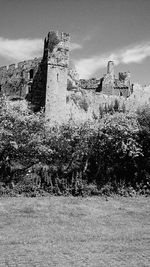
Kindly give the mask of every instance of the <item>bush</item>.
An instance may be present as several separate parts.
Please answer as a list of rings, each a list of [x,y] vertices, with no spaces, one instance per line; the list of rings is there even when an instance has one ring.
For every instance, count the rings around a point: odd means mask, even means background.
[[[143,157],[141,161],[139,163],[139,170],[141,178],[141,181],[143,185],[146,185],[150,183],[150,107],[147,105],[137,110],[137,118],[139,125],[139,141],[141,145],[143,153]]]
[[[78,107],[86,112],[88,111],[89,106],[89,102],[85,94],[80,92],[82,94],[80,95],[75,94],[77,93],[73,93],[70,95],[70,99],[73,100],[73,101]]]
[[[35,196],[44,192],[48,192],[59,195],[64,194],[73,194],[73,196],[91,194],[109,194],[123,192],[130,190],[133,192],[139,190],[142,192],[148,192],[149,188],[149,174],[150,150],[147,151],[147,146],[150,142],[149,133],[149,123],[142,125],[143,121],[140,116],[145,116],[150,113],[138,113],[138,116],[124,113],[104,114],[100,120],[93,122],[88,122],[77,124],[70,122],[60,126],[56,125],[48,127],[45,123],[42,111],[35,114],[26,108],[22,108],[21,103],[11,104],[3,98],[1,101],[0,122],[1,126],[0,135],[0,165],[1,181],[7,187],[13,180],[14,185],[12,190],[18,194],[22,193]]]

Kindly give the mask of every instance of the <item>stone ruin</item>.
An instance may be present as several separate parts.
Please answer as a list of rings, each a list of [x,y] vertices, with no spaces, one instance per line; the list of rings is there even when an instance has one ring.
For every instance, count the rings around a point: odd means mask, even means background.
[[[102,92],[108,95],[112,95],[121,96],[127,97],[126,98],[130,96],[132,90],[132,86],[130,83],[130,72],[125,72],[123,73],[119,72],[118,77],[118,78],[115,77],[114,70],[114,62],[109,60],[107,68],[107,72],[102,79]]]
[[[109,95],[114,95],[128,97],[132,92],[132,87],[130,83],[130,72],[119,73],[118,78],[115,78],[114,69],[114,61],[108,61],[107,72],[101,79],[95,79],[95,78],[87,80],[79,79],[77,72],[73,69],[69,68],[69,52],[70,38],[69,34],[50,31],[44,41],[44,46],[43,57],[25,61],[16,64],[12,64],[9,66],[4,66],[0,68],[0,90],[1,94],[5,94],[11,101],[25,99],[30,103],[30,107],[35,111],[39,111],[43,107],[45,110],[45,114],[46,118],[52,121],[62,122],[65,118],[66,106],[66,98],[67,86],[69,90],[76,88],[93,90],[97,92]]]
[[[83,88],[89,90],[94,90],[94,91],[108,95],[122,96],[126,98],[130,96],[133,90],[133,86],[130,81],[130,72],[123,72],[125,73],[119,72],[118,77],[117,79],[115,76],[114,67],[114,63],[113,61],[109,61],[107,67],[107,74],[106,74],[101,78],[100,79],[92,78],[88,80],[81,79],[79,83],[81,88]]]
[[[45,114],[46,118],[57,122],[65,120],[66,103],[67,81],[71,81],[72,84],[76,85],[76,74],[74,70],[69,70],[69,52],[70,38],[69,34],[65,33],[59,33],[52,31],[50,31],[44,41],[44,46],[43,57],[21,62],[17,64],[18,65],[13,64],[8,67],[5,66],[0,68],[0,88],[1,94],[5,94],[11,101],[25,99],[30,103],[30,107],[35,111],[39,111],[42,107],[45,108]]]

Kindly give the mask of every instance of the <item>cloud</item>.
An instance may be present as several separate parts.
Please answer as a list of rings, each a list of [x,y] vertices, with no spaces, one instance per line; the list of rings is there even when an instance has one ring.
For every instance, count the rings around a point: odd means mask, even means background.
[[[86,35],[83,40],[85,42],[90,41],[92,39],[91,35]]]
[[[122,56],[122,63],[128,64],[129,63],[139,63],[141,62],[146,58],[150,56],[150,42],[147,43],[138,45],[137,45],[134,47],[132,47],[124,51],[121,56]]]
[[[77,71],[79,74],[81,78],[88,78],[92,76],[98,69],[102,69],[102,68],[106,67],[108,61],[110,60],[114,60],[116,65],[116,62],[118,62],[118,60],[114,54],[110,54],[112,55],[108,55],[94,56],[90,58],[88,58],[82,59],[77,62],[75,62],[75,64]]]
[[[82,49],[82,45],[81,45],[77,43],[72,43],[71,42],[70,47],[71,52],[73,50]]]
[[[145,59],[150,56],[150,42],[146,42],[148,43],[142,43],[138,45],[132,45],[119,50],[114,52],[115,53],[108,53],[106,54],[93,56],[89,58],[84,58],[79,60],[75,62],[76,68],[81,78],[88,78],[92,76],[95,72],[102,68],[106,67],[107,63],[109,60],[113,60],[115,62],[115,66],[121,63],[124,64],[135,63],[139,63],[143,61]]]
[[[8,59],[9,60],[16,60],[14,61],[26,60],[34,57],[38,57],[42,55],[43,41],[40,39],[18,39],[14,40],[6,39],[2,37],[0,37],[0,56],[1,56]]]
[[[7,59],[7,60],[17,62],[17,61],[26,60],[33,58],[42,56],[44,41],[41,39],[19,39],[13,40],[0,37],[0,56],[1,56]],[[71,43],[71,50],[81,49],[82,47],[80,44],[76,43]]]

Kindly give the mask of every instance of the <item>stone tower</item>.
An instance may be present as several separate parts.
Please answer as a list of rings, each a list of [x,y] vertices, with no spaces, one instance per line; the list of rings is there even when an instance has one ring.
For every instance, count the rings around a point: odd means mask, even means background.
[[[43,58],[47,59],[47,75],[46,92],[45,113],[46,119],[47,119],[51,122],[56,122],[60,123],[64,121],[65,120],[66,112],[66,100],[67,84],[67,80],[69,61],[69,52],[70,38],[69,34],[64,33],[58,34],[57,32],[51,31],[50,33],[49,31],[47,38],[45,39],[44,46],[44,53]]]
[[[109,61],[107,67],[107,74],[109,74],[112,78],[112,82],[114,82],[114,62],[113,61]]]
[[[109,61],[107,67],[107,73],[108,74],[104,75],[104,77],[102,85],[102,89],[103,93],[109,95],[113,95],[114,93],[114,83],[115,79],[114,70],[114,63],[113,61]]]

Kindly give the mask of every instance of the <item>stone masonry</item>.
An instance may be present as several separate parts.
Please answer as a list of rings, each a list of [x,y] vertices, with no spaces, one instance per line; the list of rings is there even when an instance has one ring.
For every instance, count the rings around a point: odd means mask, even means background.
[[[88,80],[79,79],[79,77],[75,69],[69,68],[69,52],[70,38],[69,34],[50,31],[44,41],[43,57],[25,61],[16,64],[12,64],[6,68],[6,66],[0,67],[0,93],[6,95],[11,100],[18,100],[25,99],[29,102],[30,106],[34,111],[38,111],[43,107],[45,110],[45,115],[48,120],[52,121],[63,122],[65,118],[66,104],[66,96],[67,88],[70,90],[78,88],[87,89],[109,95],[112,95],[128,97],[132,92],[132,87],[130,83],[130,72],[119,72],[118,78],[115,77],[114,68],[114,62],[109,60],[107,67],[107,73],[100,79],[93,78]]]
[[[114,68],[114,63],[113,61],[109,61],[107,67],[107,74],[104,75],[100,80],[100,82],[96,90],[97,92],[101,92],[108,95],[124,96],[126,99],[132,92],[132,86],[130,82],[130,72],[123,72],[125,73],[120,72],[119,71],[118,78],[115,77]]]
[[[63,33],[60,34],[60,37],[58,34],[54,34],[54,32],[50,32],[45,42],[44,52],[47,59],[47,74],[46,97],[46,101],[45,108],[46,118],[52,121],[62,122],[65,119],[66,105],[67,80],[69,63],[69,51],[70,39],[69,34]]]
[[[78,85],[79,83],[79,87],[86,90],[90,90],[94,91],[98,93],[106,94],[107,95],[122,96],[126,98],[129,97],[133,90],[133,85],[131,85],[130,78],[130,72],[119,72],[118,77],[117,79],[115,76],[114,62],[113,61],[109,61],[107,67],[107,73],[101,78],[91,78],[87,80],[83,79],[80,79]]]
[[[5,66],[0,68],[0,88],[1,94],[5,94],[10,100],[17,100],[26,99],[30,103],[30,107],[35,111],[39,111],[41,107],[45,108],[45,114],[47,119],[58,122],[64,120],[65,116],[66,102],[67,80],[75,87],[77,83],[77,76],[75,70],[69,70],[69,50],[70,38],[69,34],[63,33],[58,34],[52,30],[45,39],[44,44],[44,50],[42,58],[36,58],[32,60],[24,61],[17,64],[13,64],[7,67]]]
[[[17,64],[12,64],[9,66],[4,66],[0,68],[0,91],[7,96],[12,100],[18,99],[22,99],[26,98],[31,91],[31,85],[33,81],[33,78],[38,69],[38,67],[41,61],[41,58],[34,58],[36,59],[21,62]]]

